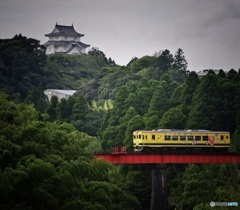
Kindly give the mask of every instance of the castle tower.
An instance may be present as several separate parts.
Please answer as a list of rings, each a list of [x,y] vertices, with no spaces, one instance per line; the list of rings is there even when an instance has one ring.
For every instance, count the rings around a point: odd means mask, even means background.
[[[65,54],[81,54],[86,52],[86,48],[90,46],[90,45],[82,43],[79,39],[85,35],[83,34],[77,33],[74,28],[72,24],[72,26],[67,26],[59,25],[56,23],[55,27],[51,33],[47,34],[44,35],[49,38],[48,42],[45,43],[46,50],[46,54],[64,53]]]

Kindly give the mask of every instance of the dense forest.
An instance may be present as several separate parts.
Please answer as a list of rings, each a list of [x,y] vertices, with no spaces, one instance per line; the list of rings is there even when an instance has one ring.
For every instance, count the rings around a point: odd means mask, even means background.
[[[58,54],[47,57],[45,53],[45,49],[38,40],[25,37],[20,34],[11,39],[0,40],[0,195],[0,209],[150,209],[151,183],[150,166],[113,166],[103,161],[95,159],[93,152],[108,152],[113,150],[114,146],[126,145],[128,152],[132,152],[132,132],[137,129],[153,129],[160,128],[222,130],[231,132],[231,152],[240,152],[240,70],[230,69],[226,72],[222,70],[216,75],[211,69],[208,74],[200,79],[196,73],[187,69],[187,62],[182,49],[177,49],[173,55],[167,48],[156,55],[133,59],[125,66],[119,66],[111,58],[107,58],[104,53],[97,48],[90,49],[88,54],[76,55],[66,55]],[[224,165],[169,165],[167,169],[169,192],[169,209],[190,210],[210,209],[209,201],[235,201],[240,203],[239,195],[240,187],[240,171],[238,164]],[[60,99],[53,96],[49,102],[43,91],[50,88],[55,89],[74,89],[78,91],[67,99]]]

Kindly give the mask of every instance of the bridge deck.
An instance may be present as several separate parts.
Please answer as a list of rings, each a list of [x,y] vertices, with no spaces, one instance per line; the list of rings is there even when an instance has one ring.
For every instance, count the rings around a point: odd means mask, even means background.
[[[121,153],[117,154],[112,153],[108,154],[95,154],[96,157],[99,158],[103,159],[113,164],[192,164],[201,164],[222,163],[240,163],[240,154],[127,154]]]

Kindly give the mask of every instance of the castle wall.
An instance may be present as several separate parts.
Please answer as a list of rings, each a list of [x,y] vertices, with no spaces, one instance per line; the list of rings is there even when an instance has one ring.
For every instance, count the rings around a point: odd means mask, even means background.
[[[54,54],[55,50],[53,45],[50,45],[46,46],[46,54]]]

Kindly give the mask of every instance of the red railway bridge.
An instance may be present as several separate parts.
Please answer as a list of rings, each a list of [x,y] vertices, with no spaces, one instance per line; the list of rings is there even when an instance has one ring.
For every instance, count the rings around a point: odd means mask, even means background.
[[[219,163],[223,164],[236,163],[240,163],[240,154],[138,154],[110,153],[106,154],[102,153],[104,154],[95,154],[96,157],[99,158],[103,159],[113,164],[206,164]]]
[[[240,154],[233,154],[229,153],[219,154],[195,154],[197,153],[189,154],[156,154],[152,153],[146,154],[145,153],[141,154],[130,154],[126,152],[126,148],[124,147],[119,148],[115,146],[114,152],[110,153],[99,153],[94,155],[98,158],[103,159],[113,164],[151,164],[155,166],[152,169],[152,181],[151,204],[150,209],[153,210],[161,209],[162,210],[168,210],[167,203],[167,188],[166,165],[169,164],[235,164],[240,164]]]

